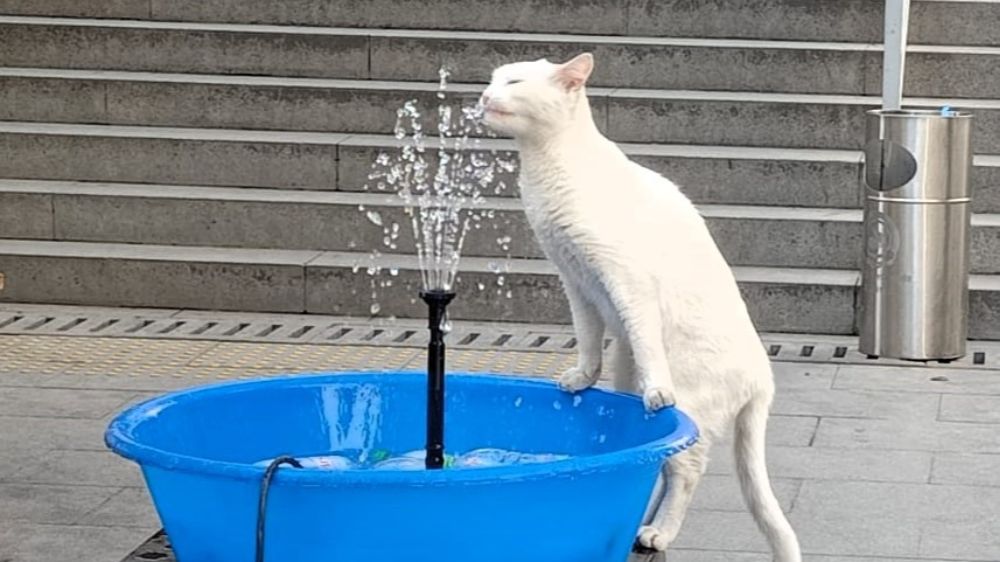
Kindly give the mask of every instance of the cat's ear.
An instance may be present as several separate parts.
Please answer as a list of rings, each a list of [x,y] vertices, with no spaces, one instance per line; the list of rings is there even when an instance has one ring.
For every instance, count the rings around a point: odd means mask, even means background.
[[[590,53],[583,53],[558,67],[556,74],[557,78],[562,85],[569,91],[577,90],[584,86],[593,69],[594,63],[593,55]]]

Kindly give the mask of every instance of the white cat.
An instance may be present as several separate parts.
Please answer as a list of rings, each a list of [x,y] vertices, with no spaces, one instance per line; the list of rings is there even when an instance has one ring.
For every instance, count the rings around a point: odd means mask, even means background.
[[[775,387],[770,364],[731,272],[695,207],[671,181],[633,162],[595,127],[584,86],[593,69],[593,57],[587,52],[562,65],[543,60],[510,64],[497,69],[481,98],[487,126],[515,138],[521,157],[520,183],[527,216],[546,255],[556,264],[570,304],[579,348],[578,365],[562,375],[559,382],[567,391],[578,391],[597,383],[602,367],[602,341],[607,329],[617,340],[608,363],[616,389],[641,393],[647,408],[656,409],[675,404],[693,418],[701,430],[700,442],[688,451],[670,460],[663,473],[669,483],[667,494],[637,538],[640,545],[662,551],[676,538],[696,486],[706,468],[710,444],[734,426],[736,464],[744,497],[758,525],[766,535],[777,562],[801,562],[800,546],[772,491],[765,463],[765,431]]]

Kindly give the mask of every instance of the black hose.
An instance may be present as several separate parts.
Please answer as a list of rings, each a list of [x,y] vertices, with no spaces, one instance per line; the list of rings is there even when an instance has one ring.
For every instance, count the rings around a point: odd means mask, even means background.
[[[277,458],[269,464],[264,474],[261,484],[258,507],[258,511],[256,535],[256,549],[255,562],[264,562],[265,530],[267,499],[271,482],[279,467],[285,463],[296,468],[302,468],[302,465],[294,458],[287,456],[283,456]]]

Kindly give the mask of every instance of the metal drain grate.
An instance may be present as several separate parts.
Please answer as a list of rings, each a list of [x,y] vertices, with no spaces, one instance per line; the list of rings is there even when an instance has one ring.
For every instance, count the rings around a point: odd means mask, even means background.
[[[305,316],[295,319],[252,319],[223,313],[210,317],[200,313],[186,317],[181,313],[167,317],[146,317],[128,314],[96,314],[0,312],[0,335],[39,335],[229,341],[271,343],[295,343],[407,347],[426,347],[428,338],[425,322],[401,320],[390,325],[378,325],[356,320],[334,319],[317,319]],[[576,341],[569,327],[550,330],[537,330],[521,326],[492,326],[456,323],[448,338],[450,347],[467,349],[558,352],[569,353],[575,351]]]
[[[782,341],[778,335],[764,335],[763,339],[772,360],[778,361],[859,364],[895,365],[912,367],[925,363],[884,358],[871,358],[859,352],[856,343],[847,338],[835,337],[828,341],[812,341],[805,343],[798,341],[801,336],[795,338],[795,341]],[[926,362],[927,365],[946,367],[1000,369],[1000,346],[995,342],[968,342],[969,349],[966,356],[958,360],[947,362]],[[819,340],[823,336],[818,336],[814,339]]]
[[[99,312],[49,309],[44,312],[0,310],[0,335],[39,335],[250,342],[266,343],[423,348],[427,343],[426,323],[422,320],[399,320],[391,323],[329,317],[293,316],[270,317],[263,315],[250,317],[236,313],[177,312],[168,316],[143,316],[140,312],[123,309],[107,309]],[[576,351],[577,342],[570,326],[546,326],[486,324],[456,322],[448,340],[450,348],[475,350],[537,352],[572,354]],[[915,366],[913,362],[884,359],[871,359],[859,352],[853,337],[785,334],[764,334],[762,338],[769,354],[774,361]],[[970,342],[967,357],[940,366],[968,368],[1000,369],[1000,342]],[[605,340],[605,347],[610,346],[611,340]]]

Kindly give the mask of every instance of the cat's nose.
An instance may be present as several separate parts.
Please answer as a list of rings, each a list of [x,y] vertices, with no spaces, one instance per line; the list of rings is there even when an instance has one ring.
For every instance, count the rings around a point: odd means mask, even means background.
[[[480,102],[481,106],[487,107],[491,99],[490,95],[488,93],[484,92],[481,97]]]

